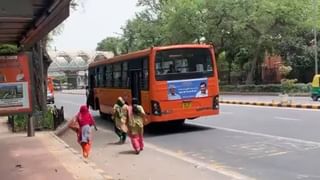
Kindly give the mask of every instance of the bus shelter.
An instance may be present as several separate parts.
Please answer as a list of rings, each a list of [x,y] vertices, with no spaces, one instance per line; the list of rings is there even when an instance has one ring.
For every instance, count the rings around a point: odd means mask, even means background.
[[[16,55],[8,55],[0,56],[0,115],[10,115],[20,113],[25,113],[32,117],[34,110],[34,105],[39,103],[41,108],[46,106],[46,94],[44,93],[46,89],[44,66],[44,60],[46,57],[42,41],[47,37],[48,33],[54,29],[68,17],[69,13],[71,0],[8,0],[4,1],[0,1],[0,44],[13,44],[18,46],[21,52]],[[28,130],[28,136],[33,136],[34,134],[32,122],[29,117]],[[39,97],[35,96],[35,89],[39,89],[40,87],[41,92]],[[33,69],[37,69],[38,74],[35,76],[33,73]]]

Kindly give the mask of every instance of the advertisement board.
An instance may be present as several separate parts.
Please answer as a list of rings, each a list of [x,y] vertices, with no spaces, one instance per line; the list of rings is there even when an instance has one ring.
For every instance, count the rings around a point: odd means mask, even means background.
[[[200,78],[200,79],[180,80],[168,81],[168,100],[188,99],[195,98],[207,97],[208,96],[208,92],[207,83],[208,79],[206,78]]]
[[[31,95],[31,85],[29,57],[25,54],[20,54],[16,56],[0,56],[0,115],[10,115],[20,113],[25,113],[32,112]]]

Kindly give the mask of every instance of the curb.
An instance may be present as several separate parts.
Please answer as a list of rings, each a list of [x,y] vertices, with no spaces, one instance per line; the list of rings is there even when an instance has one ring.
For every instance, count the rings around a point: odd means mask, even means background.
[[[220,95],[224,95],[237,96],[278,96],[283,93],[279,92],[221,92],[220,90]],[[293,93],[295,94],[290,94],[291,97],[311,97],[310,93]]]
[[[78,158],[83,160],[82,161],[92,168],[101,176],[107,180],[114,180],[114,178],[106,173],[105,172],[104,170],[98,168],[98,166],[93,162],[88,159],[86,160],[83,159],[81,153],[80,153],[70,146],[56,135],[56,134],[52,132],[50,133],[49,133],[54,139],[60,143],[67,149],[74,154],[74,155],[80,157]]]
[[[219,103],[230,104],[248,105],[263,106],[279,107],[294,108],[312,109],[320,109],[320,105],[302,104],[293,104],[279,103],[275,103],[257,102],[253,102],[235,101],[225,101],[223,100],[218,102],[221,102]]]

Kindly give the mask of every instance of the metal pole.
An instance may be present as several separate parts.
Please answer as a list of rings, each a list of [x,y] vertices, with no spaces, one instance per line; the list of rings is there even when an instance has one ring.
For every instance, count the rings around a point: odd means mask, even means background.
[[[32,137],[35,136],[34,125],[33,121],[33,117],[29,114],[28,115],[27,131],[27,135],[28,137]]]
[[[317,27],[316,29],[317,25],[317,11],[318,9],[317,4],[317,0],[313,0],[314,12],[314,43],[315,59],[315,74],[318,74],[318,53],[317,49],[318,51],[317,44]]]

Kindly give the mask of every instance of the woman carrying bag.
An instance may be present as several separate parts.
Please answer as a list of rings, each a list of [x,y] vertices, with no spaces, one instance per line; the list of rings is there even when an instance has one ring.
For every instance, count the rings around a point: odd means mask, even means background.
[[[78,113],[71,121],[69,125],[69,128],[75,131],[77,134],[78,143],[81,145],[84,159],[85,158],[88,158],[89,154],[91,150],[92,140],[92,135],[91,126],[95,126],[94,127],[97,132],[96,124],[95,121],[89,111],[86,105],[82,105]]]

